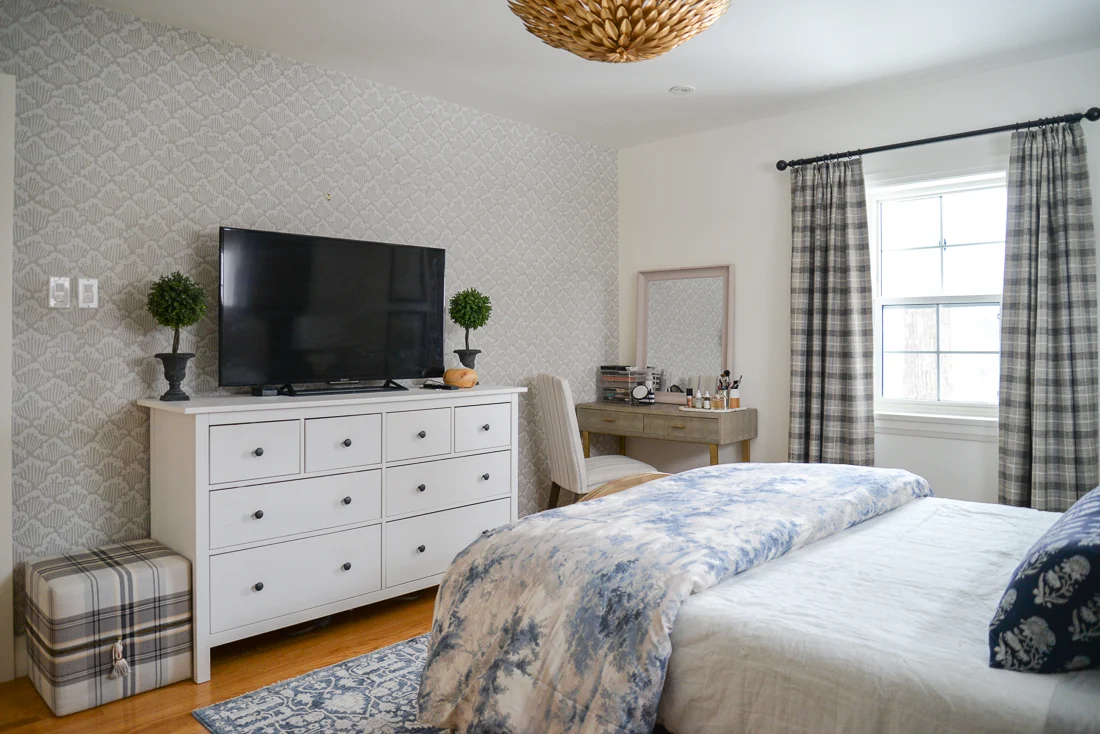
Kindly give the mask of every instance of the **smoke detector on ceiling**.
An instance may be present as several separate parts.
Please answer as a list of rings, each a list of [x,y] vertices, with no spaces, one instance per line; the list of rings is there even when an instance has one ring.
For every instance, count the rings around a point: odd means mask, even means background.
[[[669,92],[675,95],[686,95],[691,93],[695,91],[695,87],[690,85],[675,85],[670,88]]]

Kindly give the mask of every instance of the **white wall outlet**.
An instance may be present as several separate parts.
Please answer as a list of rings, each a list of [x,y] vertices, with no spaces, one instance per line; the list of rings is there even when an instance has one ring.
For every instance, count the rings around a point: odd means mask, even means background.
[[[98,279],[90,278],[78,278],[78,308],[99,308],[99,302]]]
[[[50,278],[49,285],[48,302],[49,308],[69,308],[71,304],[71,279],[68,277],[55,277]]]

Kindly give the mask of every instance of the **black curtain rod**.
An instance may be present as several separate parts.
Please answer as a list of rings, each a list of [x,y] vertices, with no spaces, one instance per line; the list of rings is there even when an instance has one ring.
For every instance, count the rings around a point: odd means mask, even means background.
[[[898,149],[1003,132],[1017,131],[1022,128],[1040,127],[1060,123],[1075,123],[1085,119],[1094,122],[1100,120],[1100,107],[1093,107],[1082,113],[1075,113],[1054,117],[984,129],[928,138],[912,141],[825,155],[809,158],[786,161],[780,159],[776,164],[777,170],[782,171],[792,167]]]

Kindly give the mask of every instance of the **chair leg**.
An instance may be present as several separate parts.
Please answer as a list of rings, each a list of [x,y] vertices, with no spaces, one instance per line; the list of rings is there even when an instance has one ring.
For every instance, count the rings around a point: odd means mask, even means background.
[[[547,509],[554,509],[557,507],[560,495],[561,487],[556,482],[552,482],[551,491]]]

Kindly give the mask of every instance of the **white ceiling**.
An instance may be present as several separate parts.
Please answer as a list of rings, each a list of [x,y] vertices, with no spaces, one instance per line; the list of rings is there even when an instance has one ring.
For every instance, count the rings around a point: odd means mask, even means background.
[[[885,85],[951,76],[1100,46],[1100,1],[1091,0],[735,0],[729,12],[709,30],[663,57],[639,63],[619,65],[590,62],[547,46],[530,34],[501,0],[93,0],[100,5],[464,105],[617,148],[819,105],[830,95]],[[698,90],[689,96],[671,96],[669,86],[691,84]]]

